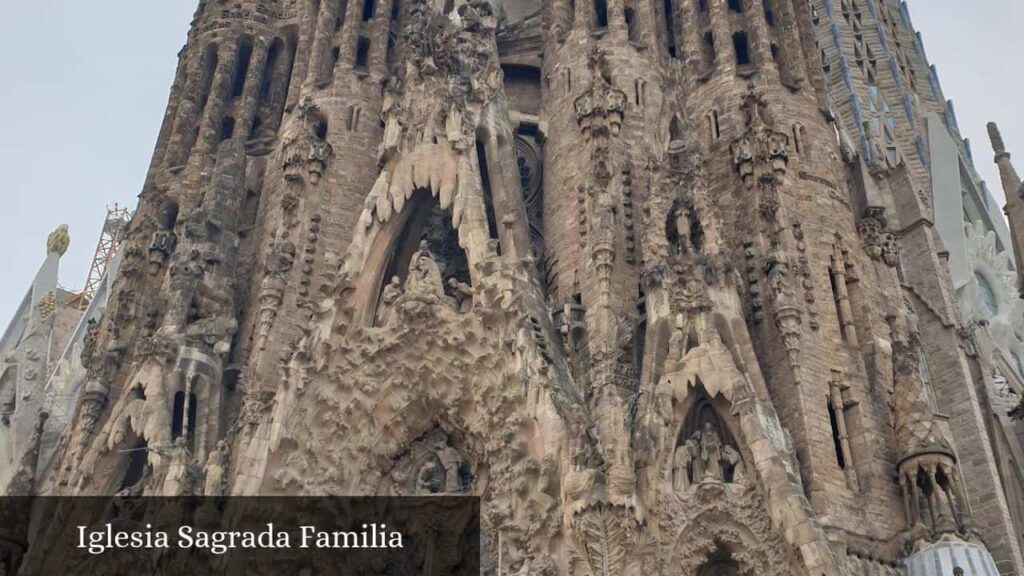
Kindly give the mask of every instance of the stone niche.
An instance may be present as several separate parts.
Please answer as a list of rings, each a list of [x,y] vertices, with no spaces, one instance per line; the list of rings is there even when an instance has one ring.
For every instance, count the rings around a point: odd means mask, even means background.
[[[435,427],[411,443],[406,451],[397,458],[397,463],[388,476],[391,482],[391,493],[404,496],[415,496],[445,494],[463,494],[471,492],[474,476],[474,467],[471,460],[459,441],[439,427]]]

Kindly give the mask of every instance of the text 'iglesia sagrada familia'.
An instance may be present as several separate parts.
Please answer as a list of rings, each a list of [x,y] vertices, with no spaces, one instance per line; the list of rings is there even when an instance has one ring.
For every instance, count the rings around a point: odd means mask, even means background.
[[[990,127],[1008,201],[1009,226],[983,185],[903,3],[886,0],[202,0],[191,26],[138,208],[124,228],[109,281],[82,312],[65,317],[64,292],[47,285],[68,242],[66,229],[56,231],[0,366],[0,490],[12,495],[380,495],[473,494],[482,497],[484,573],[503,576],[736,575],[1024,575],[1024,425],[1019,423],[1024,324],[1018,275],[1024,250],[1022,187],[994,126]]]

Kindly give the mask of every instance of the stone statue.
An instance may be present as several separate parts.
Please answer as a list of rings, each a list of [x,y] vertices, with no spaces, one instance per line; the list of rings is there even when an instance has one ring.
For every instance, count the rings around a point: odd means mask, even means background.
[[[446,475],[445,471],[435,458],[428,458],[421,466],[417,472],[416,477],[415,493],[419,495],[425,495],[438,494],[445,491]]]
[[[449,278],[447,283],[455,293],[456,309],[459,313],[464,313],[468,312],[473,302],[473,290],[471,286],[454,278]]]
[[[226,475],[228,463],[228,454],[225,440],[220,440],[213,451],[208,456],[205,468],[206,477],[204,487],[204,492],[206,496],[220,496],[224,495],[226,486]]]
[[[745,470],[741,455],[738,450],[729,445],[725,445],[722,450],[723,460],[732,468],[732,482],[739,484],[744,483],[745,475]]]
[[[430,248],[427,241],[423,239],[418,250],[413,255],[410,263],[408,276],[405,283],[406,293],[425,295],[432,295],[440,297],[443,295],[443,282],[440,269]]]
[[[185,440],[184,436],[180,436],[176,439],[172,449],[170,465],[162,486],[162,496],[183,496],[188,486],[189,468],[189,452],[185,444]]]
[[[445,441],[439,439],[434,446],[434,453],[439,461],[444,473],[444,492],[449,493],[460,493],[464,491],[459,475],[459,471],[463,462],[461,455]]]
[[[696,443],[692,438],[676,448],[673,461],[673,489],[678,493],[688,490],[690,486],[690,466],[699,451]]]
[[[694,437],[699,443],[699,457],[702,464],[703,473],[701,476],[702,480],[711,480],[722,481],[723,477],[721,464],[722,458],[722,441],[710,422],[706,422],[702,431],[698,432]],[[696,472],[693,478],[697,478]]]
[[[398,276],[393,276],[388,284],[383,288],[380,301],[379,322],[383,325],[388,324],[392,314],[395,305],[402,294],[402,287],[401,282]]]

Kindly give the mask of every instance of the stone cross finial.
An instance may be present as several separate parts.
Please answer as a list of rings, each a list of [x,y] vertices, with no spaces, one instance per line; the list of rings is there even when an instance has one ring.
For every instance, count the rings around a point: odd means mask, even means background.
[[[47,253],[56,253],[61,256],[65,254],[70,244],[70,239],[68,229],[68,225],[62,224],[49,235],[47,239]]]

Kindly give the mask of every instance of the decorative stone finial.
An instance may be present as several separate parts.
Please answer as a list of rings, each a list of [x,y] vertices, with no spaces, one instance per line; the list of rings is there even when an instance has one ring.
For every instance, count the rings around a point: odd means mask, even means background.
[[[993,149],[997,157],[1007,154],[1004,141],[999,130],[998,126],[994,121],[986,124]]]
[[[47,253],[57,253],[60,257],[65,254],[70,244],[70,238],[68,230],[68,225],[63,224],[49,234],[47,241]]]

